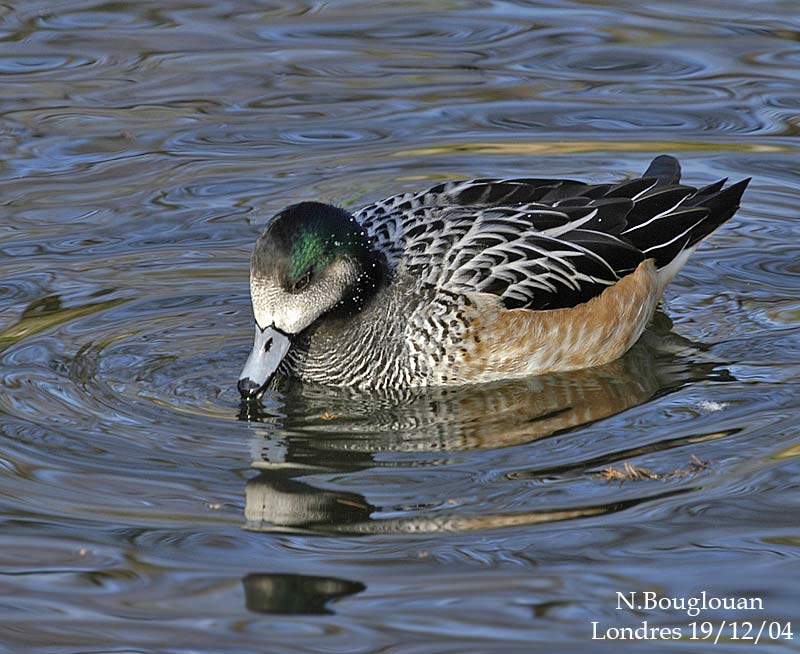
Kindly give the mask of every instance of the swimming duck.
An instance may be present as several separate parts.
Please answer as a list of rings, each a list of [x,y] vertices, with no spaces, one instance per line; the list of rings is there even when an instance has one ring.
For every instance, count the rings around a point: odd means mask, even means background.
[[[650,321],[663,291],[705,237],[734,215],[749,179],[724,187],[726,179],[699,189],[680,183],[680,165],[675,158],[664,155],[655,158],[642,177],[615,184],[589,184],[566,179],[477,179],[442,183],[426,190],[398,194],[351,213],[328,203],[304,202],[287,207],[270,220],[255,246],[251,261],[250,286],[255,325],[255,343],[237,384],[243,399],[257,398],[277,371],[321,384],[375,388],[467,384],[596,366],[618,358],[636,342]]]

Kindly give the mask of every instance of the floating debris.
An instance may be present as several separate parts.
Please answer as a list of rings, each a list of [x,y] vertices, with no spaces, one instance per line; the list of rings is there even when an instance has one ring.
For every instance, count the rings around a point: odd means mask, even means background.
[[[709,412],[716,412],[721,411],[726,408],[729,404],[713,401],[702,400],[698,403],[697,407],[704,411]]]
[[[595,475],[607,481],[619,481],[621,482],[648,479],[654,480],[659,479],[663,480],[667,479],[685,477],[699,472],[705,470],[708,466],[708,462],[703,461],[694,455],[691,455],[692,462],[686,467],[677,469],[666,473],[659,473],[633,464],[629,462],[625,462],[621,471],[613,467],[607,467]]]

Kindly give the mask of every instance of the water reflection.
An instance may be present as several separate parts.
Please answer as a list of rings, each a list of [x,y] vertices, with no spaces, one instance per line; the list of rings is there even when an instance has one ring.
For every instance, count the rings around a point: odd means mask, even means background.
[[[322,489],[305,482],[298,481],[292,478],[303,473],[302,469],[287,467],[280,467],[262,471],[246,483],[245,516],[248,528],[257,531],[275,531],[290,532],[294,531],[311,532],[341,531],[351,529],[358,531],[354,526],[368,524],[372,513],[378,508],[368,503],[362,495]]]
[[[557,510],[535,510],[516,512],[487,512],[480,515],[461,515],[454,511],[439,513],[431,517],[404,516],[393,518],[374,517],[372,513],[384,510],[370,504],[366,498],[359,494],[328,490],[292,479],[292,474],[303,474],[300,470],[281,467],[274,470],[261,470],[258,476],[249,480],[246,485],[245,528],[251,531],[327,535],[364,535],[368,534],[458,532],[504,528],[592,517],[615,513],[643,503],[691,492],[691,488],[676,488],[656,493],[642,494],[627,500],[590,504]]]
[[[61,295],[53,295],[40,298],[29,303],[15,323],[0,329],[0,353],[20,341],[56,325],[111,308],[125,301],[121,299],[107,300],[69,307],[65,307]]]
[[[322,577],[296,574],[254,573],[246,576],[242,579],[245,595],[247,609],[254,612],[269,614],[294,615],[328,615],[334,613],[326,606],[331,602],[364,591],[366,586],[358,582],[329,577]]]
[[[395,508],[378,506],[364,495],[317,486],[316,475],[349,474],[374,468],[396,468],[399,474],[414,475],[413,470],[449,465],[465,452],[523,446],[606,418],[702,378],[724,379],[729,375],[712,363],[703,363],[700,348],[668,331],[671,323],[660,313],[653,328],[624,358],[598,368],[471,387],[420,389],[366,395],[354,390],[302,386],[285,381],[269,398],[271,406],[244,406],[239,418],[255,421],[253,469],[259,473],[246,483],[245,527],[251,530],[291,533],[351,534],[474,530],[572,519],[611,513],[654,498],[649,495],[610,501],[510,512],[490,510],[477,516],[460,514],[457,509],[437,511],[435,516],[398,514]],[[574,465],[582,473],[598,461]],[[514,478],[531,478],[535,473],[526,471]],[[691,358],[682,355],[690,350]]]

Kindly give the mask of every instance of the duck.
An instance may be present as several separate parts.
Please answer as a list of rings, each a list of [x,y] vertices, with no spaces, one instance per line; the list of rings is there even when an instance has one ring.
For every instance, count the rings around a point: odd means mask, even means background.
[[[259,399],[277,373],[322,385],[382,389],[475,384],[599,366],[621,357],[643,335],[666,288],[704,239],[734,215],[750,178],[727,186],[727,178],[698,189],[681,183],[681,165],[673,156],[656,156],[642,176],[610,184],[532,177],[447,181],[421,191],[400,193],[352,211],[330,204],[308,201],[291,205],[271,217],[255,244],[250,263],[250,293],[255,326],[254,343],[237,383],[243,400]]]

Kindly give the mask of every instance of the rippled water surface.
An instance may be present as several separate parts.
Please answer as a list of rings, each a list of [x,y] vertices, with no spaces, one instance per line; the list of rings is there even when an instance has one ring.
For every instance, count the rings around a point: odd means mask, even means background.
[[[691,620],[792,621],[799,632],[800,398],[800,24],[796,2],[618,2],[611,9],[591,2],[223,2],[171,0],[129,3],[50,0],[0,4],[0,549],[0,652],[456,652],[708,651],[713,646],[689,639]],[[628,356],[601,369],[473,388],[377,396],[286,384],[266,397],[263,410],[240,416],[235,382],[253,337],[247,282],[249,250],[263,222],[286,203],[319,198],[353,207],[398,190],[469,176],[565,176],[608,182],[641,172],[653,154],[679,155],[689,184],[754,177],[739,214],[702,247],[670,288],[653,328]],[[687,597],[707,594],[762,598],[763,611],[706,611],[697,619],[675,610],[617,610],[616,591]],[[591,642],[592,620],[604,627],[682,626],[684,637],[677,641]],[[798,640],[734,641],[727,629],[715,651],[795,652]],[[626,463],[650,470],[654,478],[608,481],[610,468],[624,475]]]

